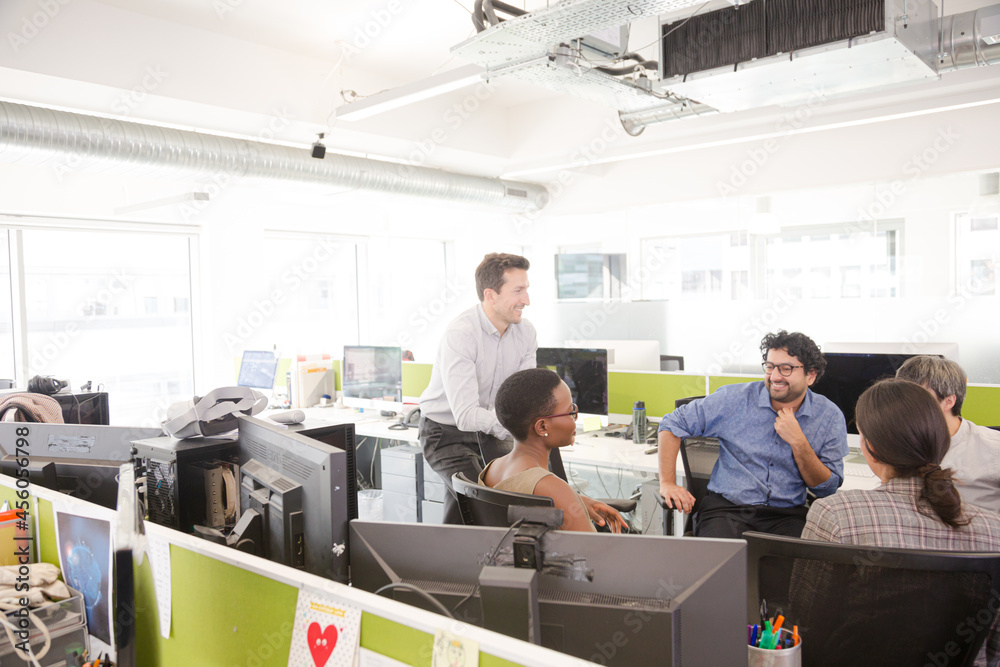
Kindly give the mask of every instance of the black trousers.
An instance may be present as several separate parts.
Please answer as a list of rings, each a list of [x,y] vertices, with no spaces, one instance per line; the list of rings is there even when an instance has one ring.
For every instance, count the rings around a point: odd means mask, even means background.
[[[702,500],[695,522],[695,537],[706,537],[740,539],[745,531],[756,531],[799,538],[804,527],[808,509],[804,506],[784,508],[761,505],[735,505],[720,494],[709,492]]]
[[[419,429],[419,438],[423,451],[424,459],[433,470],[439,474],[448,490],[444,504],[444,523],[462,525],[463,521],[451,480],[454,473],[461,472],[475,483],[484,466],[482,460],[476,432],[464,432],[453,426],[443,424],[421,417]]]

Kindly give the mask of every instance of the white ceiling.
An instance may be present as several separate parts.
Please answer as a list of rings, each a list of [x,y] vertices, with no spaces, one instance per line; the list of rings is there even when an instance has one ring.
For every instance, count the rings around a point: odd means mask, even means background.
[[[330,149],[475,173],[550,182],[565,168],[599,175],[604,165],[750,140],[774,131],[777,108],[651,126],[640,138],[623,137],[614,111],[511,80],[497,80],[489,90],[467,89],[354,123],[335,120],[334,109],[344,103],[341,90],[369,95],[467,64],[451,55],[450,48],[474,34],[470,0],[184,0],[3,0],[0,4],[0,34],[7,36],[0,48],[0,96],[10,100],[272,140],[305,146],[326,130]],[[799,131],[817,131],[847,122],[869,122],[893,114],[928,112],[961,103],[978,104],[1000,100],[1000,66],[945,75],[940,81],[865,94],[824,104]],[[647,19],[632,26],[631,48],[655,43],[657,20]],[[607,128],[615,129],[616,140],[593,159],[581,160],[578,155]],[[993,4],[987,0],[949,0],[945,10],[950,14]],[[507,0],[529,10],[545,7],[545,0]],[[43,5],[59,7],[53,16],[42,16]],[[655,59],[654,45],[642,53]],[[728,3],[711,0],[708,9]]]

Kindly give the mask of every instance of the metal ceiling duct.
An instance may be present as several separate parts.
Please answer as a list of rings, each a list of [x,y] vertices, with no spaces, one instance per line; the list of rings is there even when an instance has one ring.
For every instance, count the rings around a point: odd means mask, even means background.
[[[0,162],[27,164],[53,164],[67,170],[120,170],[145,176],[183,178],[199,177],[228,182],[241,180],[293,182],[422,197],[506,208],[521,212],[541,209],[548,200],[547,190],[541,185],[446,172],[434,169],[327,153],[324,159],[312,158],[308,149],[296,149],[268,143],[166,128],[0,101]]]

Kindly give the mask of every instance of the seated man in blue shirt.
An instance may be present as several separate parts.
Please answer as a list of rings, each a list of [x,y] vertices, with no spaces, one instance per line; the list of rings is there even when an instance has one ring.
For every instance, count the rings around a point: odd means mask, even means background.
[[[719,455],[697,517],[695,532],[696,536],[738,538],[747,530],[799,537],[805,522],[807,488],[819,497],[831,496],[843,482],[843,458],[847,455],[846,426],[842,412],[829,400],[808,388],[822,376],[826,363],[817,345],[803,333],[780,331],[765,336],[761,343],[765,381],[724,386],[711,395],[678,408],[663,418],[659,428],[660,491],[668,506],[691,512],[694,502],[693,496],[676,482],[675,467],[681,439],[690,436],[716,437],[720,443]]]

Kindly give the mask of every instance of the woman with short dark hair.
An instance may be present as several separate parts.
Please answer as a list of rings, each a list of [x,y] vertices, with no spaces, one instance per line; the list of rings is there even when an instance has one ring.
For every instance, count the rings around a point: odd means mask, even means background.
[[[575,438],[575,421],[578,411],[569,389],[556,373],[547,369],[538,368],[519,371],[507,378],[497,392],[495,408],[498,420],[514,437],[515,443],[511,452],[490,462],[479,476],[479,484],[502,490],[551,497],[556,508],[563,510],[564,520],[560,529],[595,532],[593,521],[602,526],[607,525],[612,532],[620,532],[626,525],[620,514],[609,506],[577,493],[564,481],[548,471],[549,454],[553,448],[571,445]]]

